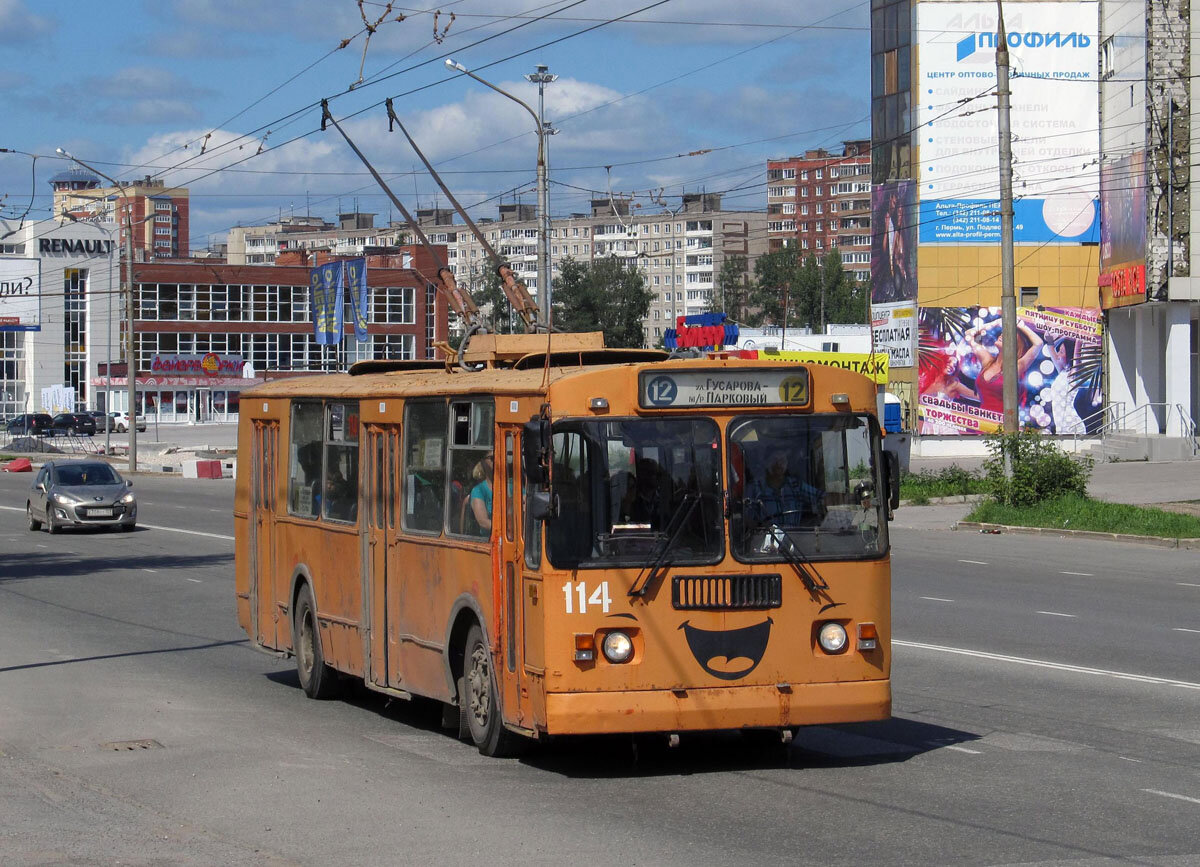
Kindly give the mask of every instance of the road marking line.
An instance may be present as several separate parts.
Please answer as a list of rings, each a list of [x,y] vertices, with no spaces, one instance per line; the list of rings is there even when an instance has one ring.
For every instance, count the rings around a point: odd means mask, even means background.
[[[1189,633],[1196,633],[1200,634],[1200,629],[1195,629],[1178,627],[1173,629],[1173,631],[1177,631]]]
[[[937,597],[925,596],[921,596],[920,599],[950,603],[954,603],[954,600],[945,598]]]
[[[142,523],[139,526],[151,529],[187,534],[229,541],[234,541],[235,537],[230,535],[218,534]],[[0,510],[12,511],[24,513],[26,509],[8,506],[0,506]],[[39,545],[36,547],[48,547],[45,545]]]
[[[966,559],[959,559],[957,562],[976,565],[989,565],[988,563],[981,561]]]
[[[1069,571],[1060,571],[1060,574],[1085,577],[1094,577],[1094,573],[1088,573]]]
[[[1157,795],[1168,798],[1175,799],[1200,805],[1200,798],[1196,798],[1183,795],[1158,790],[1148,789],[1142,789],[1141,791],[1148,793]]]
[[[190,582],[199,583],[204,583],[199,579],[189,578],[185,579]]]
[[[960,746],[950,745],[943,748],[951,750],[973,755],[981,755],[980,751],[973,750]]]
[[[1050,669],[1073,673],[1086,674],[1155,685],[1175,686],[1186,689],[1200,690],[1200,683],[1190,682],[1117,671],[1107,670],[975,650],[893,639],[892,644],[896,646],[947,653],[989,660]]]
[[[1138,763],[1142,763],[1142,760],[1137,759],[1123,756],[1119,756],[1118,758],[1125,761],[1129,762]]]
[[[1078,615],[1049,611],[1044,611],[1040,610],[1035,613],[1044,615],[1061,617],[1068,618],[1074,618]]]
[[[151,529],[180,533],[230,541],[234,541],[234,537],[229,535],[217,534],[164,526],[147,524],[139,524],[139,526]]]
[[[1200,584],[1183,582],[1177,582],[1177,586],[1194,587],[1200,587]]]
[[[142,571],[150,573],[156,573],[159,571],[158,570],[146,568],[142,568],[144,569]]]

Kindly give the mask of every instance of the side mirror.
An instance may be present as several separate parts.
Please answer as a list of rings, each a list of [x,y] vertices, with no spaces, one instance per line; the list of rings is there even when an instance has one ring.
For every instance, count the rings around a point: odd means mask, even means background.
[[[535,491],[528,495],[527,502],[530,516],[535,520],[545,520],[558,518],[560,505],[558,495],[550,491]]]
[[[126,486],[130,488],[134,487],[134,482],[130,479],[126,479],[125,482]]]
[[[39,492],[46,493],[46,487],[44,483],[39,482],[35,486],[36,490],[41,491]]]
[[[523,425],[522,446],[522,468],[524,476],[528,485],[544,486],[549,483],[548,469],[550,460],[550,426],[547,419],[535,419]]]
[[[888,494],[888,505],[890,511],[899,507],[900,501],[900,471],[899,458],[895,453],[885,450],[883,454],[887,476]]]

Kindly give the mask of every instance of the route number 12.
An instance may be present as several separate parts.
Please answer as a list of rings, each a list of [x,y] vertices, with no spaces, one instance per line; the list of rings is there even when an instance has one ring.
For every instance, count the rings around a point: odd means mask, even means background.
[[[586,582],[566,582],[562,588],[564,593],[566,613],[587,613],[588,606],[600,606],[603,613],[609,613],[611,605],[608,581],[603,581],[589,594]],[[578,604],[578,611],[574,609],[576,600]]]

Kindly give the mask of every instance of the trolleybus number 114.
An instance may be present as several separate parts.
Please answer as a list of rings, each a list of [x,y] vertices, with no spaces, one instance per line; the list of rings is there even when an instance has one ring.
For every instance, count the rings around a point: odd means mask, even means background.
[[[609,613],[611,605],[611,600],[608,581],[603,581],[589,594],[586,582],[566,582],[562,588],[564,593],[566,613],[587,613],[588,606],[600,606],[603,613]],[[578,603],[578,611],[574,610],[576,598]]]

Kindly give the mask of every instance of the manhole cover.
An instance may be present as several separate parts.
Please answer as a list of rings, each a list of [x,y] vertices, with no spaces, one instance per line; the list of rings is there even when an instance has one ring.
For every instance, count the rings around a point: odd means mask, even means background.
[[[154,739],[141,739],[139,740],[121,741],[105,743],[101,745],[102,749],[114,751],[132,751],[156,749],[162,748],[163,745]]]

